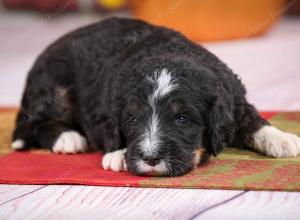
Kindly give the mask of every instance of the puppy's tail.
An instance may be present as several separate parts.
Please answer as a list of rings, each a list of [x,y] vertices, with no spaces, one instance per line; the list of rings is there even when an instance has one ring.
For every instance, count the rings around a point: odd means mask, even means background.
[[[12,143],[11,145],[12,149],[17,150],[23,150],[26,148],[34,146],[34,139],[32,131],[32,127],[30,119],[28,116],[27,117],[21,109],[17,117],[15,128],[13,132]]]

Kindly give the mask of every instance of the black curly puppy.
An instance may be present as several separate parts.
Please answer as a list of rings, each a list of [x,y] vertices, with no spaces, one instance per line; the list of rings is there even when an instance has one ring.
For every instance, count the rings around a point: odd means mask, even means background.
[[[184,174],[203,162],[211,155],[217,155],[225,146],[252,148],[267,155],[275,157],[286,157],[295,156],[300,153],[300,139],[295,135],[283,132],[269,125],[246,100],[244,87],[236,75],[214,55],[202,47],[193,43],[177,32],[166,28],[154,26],[139,20],[112,18],[77,30],[61,38],[45,50],[38,58],[29,74],[13,138],[12,148],[18,150],[33,146],[49,148],[56,153],[74,153],[87,151],[89,146],[95,146],[106,153],[102,161],[103,168],[115,171],[126,170],[138,175],[160,175],[175,176]]]

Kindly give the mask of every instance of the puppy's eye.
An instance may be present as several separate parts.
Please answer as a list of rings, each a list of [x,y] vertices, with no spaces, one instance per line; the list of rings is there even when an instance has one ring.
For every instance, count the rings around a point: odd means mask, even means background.
[[[175,117],[175,123],[179,125],[187,124],[189,121],[189,119],[184,115],[179,115]]]

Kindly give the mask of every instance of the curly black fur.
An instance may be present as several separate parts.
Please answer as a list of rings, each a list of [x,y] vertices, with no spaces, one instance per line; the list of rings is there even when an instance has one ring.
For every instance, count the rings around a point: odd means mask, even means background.
[[[13,139],[24,139],[27,147],[37,146],[51,148],[59,135],[64,131],[75,130],[86,136],[90,144],[108,152],[127,147],[126,160],[129,171],[139,175],[145,174],[137,167],[136,162],[144,156],[138,146],[154,110],[148,103],[149,96],[155,89],[155,85],[151,79],[166,69],[170,73],[177,87],[166,96],[155,101],[156,110],[160,120],[160,143],[155,156],[166,161],[168,165],[165,175],[180,175],[194,168],[193,159],[195,150],[201,147],[206,150],[202,158],[207,158],[210,154],[217,155],[225,146],[246,147],[251,141],[253,133],[267,123],[247,101],[245,97],[246,91],[238,77],[222,62],[214,55],[202,47],[190,41],[177,32],[163,27],[153,26],[143,21],[119,18],[111,18],[95,24],[79,29],[64,36],[48,47],[38,58],[29,73]],[[175,123],[182,114],[184,123]]]

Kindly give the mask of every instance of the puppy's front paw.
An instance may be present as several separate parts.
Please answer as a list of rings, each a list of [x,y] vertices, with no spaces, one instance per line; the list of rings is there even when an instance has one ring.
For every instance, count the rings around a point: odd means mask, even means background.
[[[11,148],[15,150],[22,150],[25,146],[25,141],[22,139],[18,139],[12,142],[14,143],[11,144]]]
[[[103,157],[102,162],[102,166],[104,169],[105,170],[110,170],[118,172],[121,171],[126,171],[127,169],[127,167],[125,161],[125,157],[124,155],[126,151],[126,147],[125,149],[119,150],[112,152],[106,153]]]
[[[259,130],[259,131],[255,133],[254,138],[254,145],[253,147],[257,150],[269,156],[276,157],[294,157],[300,154],[300,138],[296,135],[290,133],[284,132],[274,127],[270,126],[264,126],[264,127]]]
[[[87,143],[86,139],[76,131],[67,131],[60,134],[60,135],[53,146],[52,150],[56,153],[72,153],[85,152],[88,150]]]

